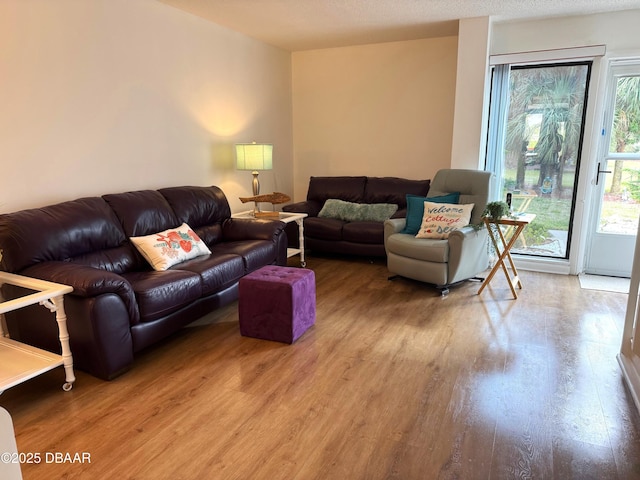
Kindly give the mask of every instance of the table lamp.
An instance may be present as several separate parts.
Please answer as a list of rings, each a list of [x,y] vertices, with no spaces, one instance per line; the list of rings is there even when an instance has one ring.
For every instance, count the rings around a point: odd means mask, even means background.
[[[247,170],[252,171],[253,179],[253,196],[259,196],[260,186],[258,176],[260,170],[272,170],[272,158],[273,144],[258,144],[254,142],[250,143],[236,144],[236,158],[238,170]],[[258,203],[256,200],[255,205],[255,212],[259,211]]]

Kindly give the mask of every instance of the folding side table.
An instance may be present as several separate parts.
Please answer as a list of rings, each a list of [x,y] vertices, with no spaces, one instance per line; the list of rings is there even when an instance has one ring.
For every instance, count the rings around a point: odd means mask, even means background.
[[[497,221],[485,217],[483,220],[488,231],[492,243],[498,255],[498,259],[489,274],[483,282],[478,292],[478,296],[490,282],[497,272],[499,268],[502,268],[514,298],[518,299],[515,286],[522,290],[523,286],[510,253],[510,251],[525,227],[535,219],[536,214],[520,214],[514,217],[504,217]],[[511,236],[506,236],[502,231],[501,226],[505,226],[509,229],[513,229]],[[513,278],[507,269],[510,267],[513,273]],[[491,227],[492,224],[497,227],[494,231]],[[508,260],[508,265],[504,262]]]

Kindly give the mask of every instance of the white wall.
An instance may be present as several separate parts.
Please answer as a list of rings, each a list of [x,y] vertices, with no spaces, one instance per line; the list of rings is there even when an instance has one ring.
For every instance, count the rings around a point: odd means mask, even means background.
[[[293,87],[294,149],[294,194],[296,201],[306,198],[309,176],[341,175],[395,176],[418,179],[432,178],[436,170],[450,166],[454,107],[457,37],[439,38],[297,52],[292,55]]]
[[[629,10],[599,14],[504,23],[494,23],[491,42],[491,55],[550,49],[566,48],[585,45],[606,44],[608,52],[616,52],[620,53],[629,50],[637,51],[640,44],[640,39],[637,34],[638,22],[640,18],[640,10]]]
[[[261,173],[262,192],[292,190],[291,61],[290,54],[153,0],[1,0],[0,11],[0,213],[39,206],[59,201],[111,192],[180,185],[221,185],[234,209],[243,208],[237,197],[251,195],[251,172],[236,172],[233,167],[234,142],[260,141],[274,143],[274,171]]]
[[[486,143],[486,132],[485,127],[488,116],[488,103],[490,90],[488,68],[488,56],[491,25],[489,17],[460,19],[457,58],[455,108],[451,163],[451,168],[476,169],[484,170]]]

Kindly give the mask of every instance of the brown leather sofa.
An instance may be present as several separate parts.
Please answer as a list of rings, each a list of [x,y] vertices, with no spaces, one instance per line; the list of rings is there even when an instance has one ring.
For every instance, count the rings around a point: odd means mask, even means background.
[[[2,252],[1,268],[6,271],[73,286],[74,291],[64,297],[74,366],[102,379],[111,379],[130,368],[135,354],[202,316],[237,299],[239,278],[267,264],[286,265],[286,241],[283,222],[267,220],[232,219],[226,197],[217,186],[206,187],[179,187],[131,192],[79,199],[41,208],[0,215],[0,248]],[[211,250],[211,254],[184,261],[164,271],[155,271],[132,244],[129,237],[149,235],[180,226],[184,221]],[[10,312],[6,317],[10,337],[57,353],[60,349],[55,316],[38,305]],[[1,290],[5,298],[13,298],[21,292],[5,284]]]
[[[393,177],[343,176],[327,177],[315,177],[311,176],[306,201],[283,206],[283,211],[308,213],[308,217],[304,220],[305,249],[310,251],[376,257],[382,257],[386,255],[384,244],[384,221],[345,221],[340,219],[318,217],[327,200],[334,199],[361,204],[396,204],[398,208],[391,218],[402,218],[406,216],[406,194],[426,196],[430,186],[430,180],[415,180]],[[290,244],[297,240],[296,224],[289,224],[286,229]]]

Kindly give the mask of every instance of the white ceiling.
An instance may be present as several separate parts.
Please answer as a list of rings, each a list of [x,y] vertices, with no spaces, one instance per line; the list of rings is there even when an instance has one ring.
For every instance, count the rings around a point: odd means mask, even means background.
[[[496,22],[510,20],[586,14],[640,8],[640,0],[157,0],[163,3],[191,13],[285,50],[294,51],[453,35],[457,35],[458,19],[491,16]]]

